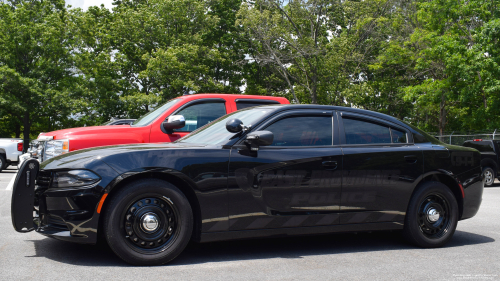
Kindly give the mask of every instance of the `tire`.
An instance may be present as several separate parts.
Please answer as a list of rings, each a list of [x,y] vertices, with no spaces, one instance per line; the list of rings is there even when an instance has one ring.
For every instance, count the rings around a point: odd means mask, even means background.
[[[489,167],[485,167],[483,170],[483,174],[485,178],[485,183],[484,185],[489,187],[493,185],[495,178],[495,173],[493,169]]]
[[[164,264],[172,260],[182,252],[190,240],[193,229],[193,216],[192,209],[185,195],[175,186],[165,181],[157,179],[145,179],[129,183],[114,194],[104,212],[104,234],[108,244],[115,254],[128,263],[135,265],[159,265]]]
[[[417,246],[425,248],[434,248],[443,246],[452,238],[457,226],[459,211],[457,202],[455,197],[449,188],[445,185],[439,182],[427,182],[417,187],[410,201],[406,215],[403,232],[406,239],[411,243]],[[434,212],[432,210],[436,211],[438,215]]]
[[[5,157],[2,155],[0,155],[0,172],[4,171],[2,170],[5,169],[7,167],[7,163]]]

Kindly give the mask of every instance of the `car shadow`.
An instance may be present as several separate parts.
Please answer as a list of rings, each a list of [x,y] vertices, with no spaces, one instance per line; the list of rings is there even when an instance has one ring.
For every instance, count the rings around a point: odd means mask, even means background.
[[[336,234],[313,236],[303,236],[215,242],[207,243],[190,243],[186,248],[169,266],[201,264],[211,262],[221,262],[276,258],[297,259],[312,255],[325,255],[362,252],[372,252],[377,251],[419,249],[407,243],[399,231],[394,232],[383,232],[352,234]],[[130,266],[117,257],[105,243],[96,245],[83,245],[61,241],[49,238],[39,240],[33,240],[36,255],[28,257],[44,257],[55,261],[74,265],[87,266]],[[452,239],[444,248],[448,248],[494,242],[494,238],[462,231],[456,231]]]

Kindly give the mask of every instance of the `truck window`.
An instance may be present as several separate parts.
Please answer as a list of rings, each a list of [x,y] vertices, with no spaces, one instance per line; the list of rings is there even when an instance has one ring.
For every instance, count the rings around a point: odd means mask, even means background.
[[[224,102],[220,101],[221,102],[211,102],[197,103],[184,108],[174,115],[183,115],[186,123],[185,127],[178,129],[173,131],[180,132],[191,132],[197,129],[226,114],[226,108]]]
[[[257,106],[273,104],[281,104],[277,101],[269,100],[254,100],[250,99],[246,100],[247,99],[242,99],[240,100],[236,100],[237,111],[238,110],[240,110],[246,108]]]

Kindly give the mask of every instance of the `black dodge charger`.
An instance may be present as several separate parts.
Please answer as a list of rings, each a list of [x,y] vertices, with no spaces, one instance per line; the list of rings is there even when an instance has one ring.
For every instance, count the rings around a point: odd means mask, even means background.
[[[245,109],[221,117],[174,143],[124,145],[93,148],[68,153],[41,163],[31,160],[24,163],[17,176],[12,197],[12,220],[14,228],[20,232],[36,231],[44,235],[66,241],[93,244],[102,236],[118,256],[131,264],[154,265],[167,263],[181,253],[190,240],[201,242],[260,237],[383,230],[400,230],[411,243],[421,247],[440,247],[452,239],[458,220],[474,217],[481,203],[484,181],[481,171],[479,152],[474,149],[444,144],[423,132],[393,117],[369,111],[343,107],[308,105],[271,105]],[[185,125],[183,116],[172,116],[162,124],[166,132],[174,134]]]

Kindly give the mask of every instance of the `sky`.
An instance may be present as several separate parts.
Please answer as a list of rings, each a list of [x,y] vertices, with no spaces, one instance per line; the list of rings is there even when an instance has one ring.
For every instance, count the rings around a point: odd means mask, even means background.
[[[99,6],[102,4],[104,4],[106,8],[111,9],[113,0],[66,0],[66,4],[69,5],[70,5],[75,8],[78,7],[79,7],[85,10],[90,6]]]

